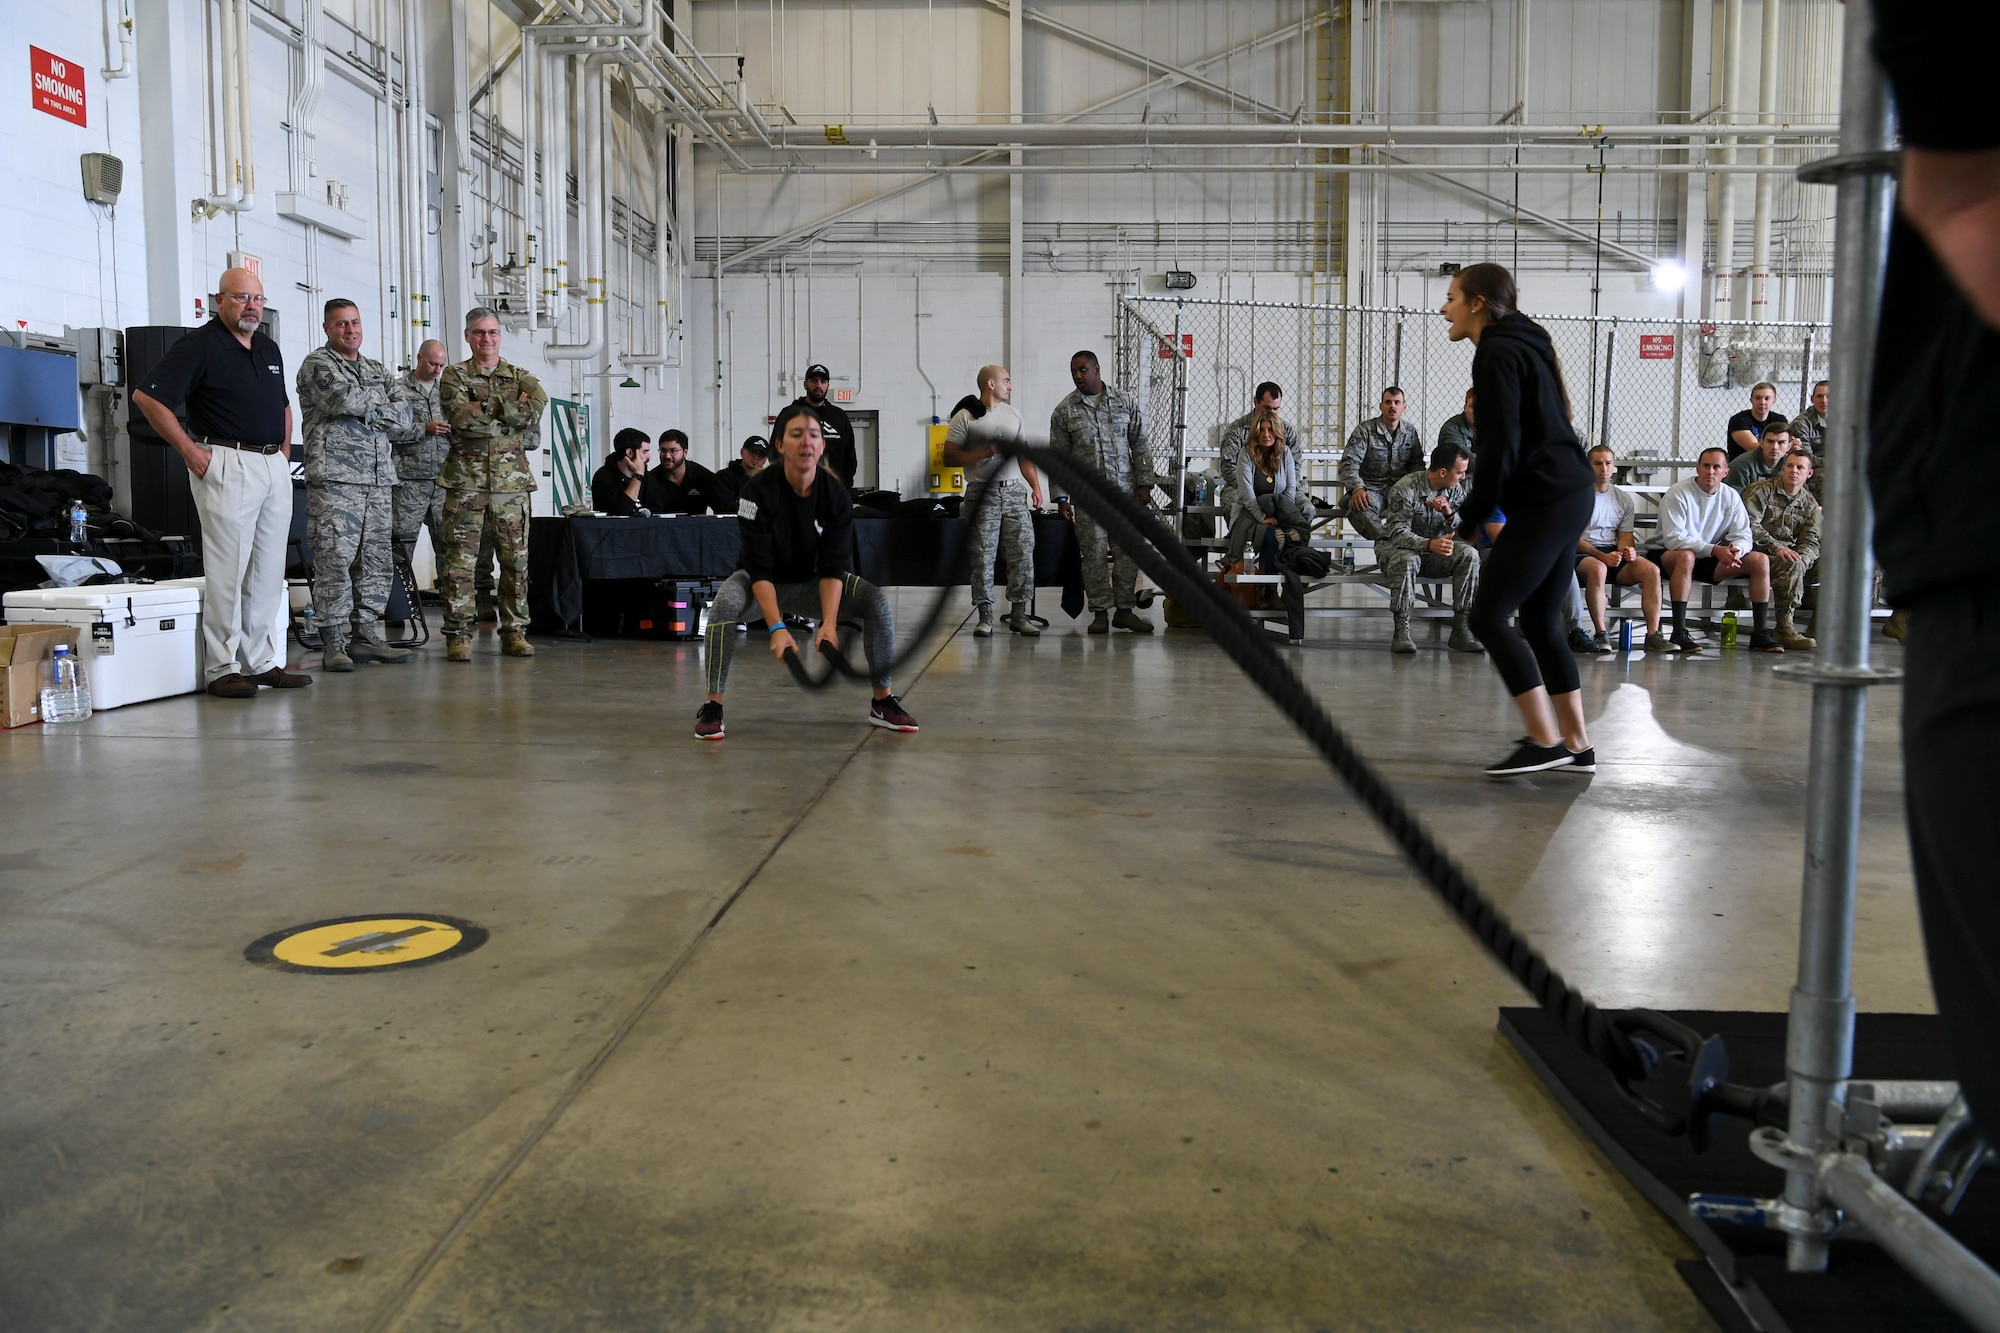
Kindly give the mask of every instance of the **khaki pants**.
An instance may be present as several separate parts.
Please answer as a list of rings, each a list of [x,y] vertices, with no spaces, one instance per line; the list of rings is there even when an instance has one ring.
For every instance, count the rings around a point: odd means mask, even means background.
[[[190,472],[191,493],[200,521],[205,585],[202,608],[203,673],[208,682],[232,673],[255,675],[286,664],[287,601],[284,566],[294,504],[289,461],[281,454],[261,455],[221,446],[210,451],[207,474],[198,478]]]

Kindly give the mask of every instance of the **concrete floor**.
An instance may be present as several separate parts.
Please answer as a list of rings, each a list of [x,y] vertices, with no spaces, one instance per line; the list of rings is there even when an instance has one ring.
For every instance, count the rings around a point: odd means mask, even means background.
[[[536,662],[505,661],[483,635],[473,664],[372,667],[248,704],[189,697],[102,713],[80,728],[0,733],[0,1293],[4,1330],[928,1330],[1707,1329],[1670,1262],[1692,1252],[1566,1120],[1495,1031],[1495,1010],[1523,998],[1412,878],[1366,816],[1202,636],[1088,639],[1062,617],[1040,642],[953,636],[897,683],[925,730],[913,738],[865,728],[862,690],[803,695],[760,653],[741,658],[722,745],[692,739],[701,668],[692,646],[542,641]],[[1792,973],[1809,696],[1745,654],[1583,664],[1602,772],[1493,784],[1470,771],[1518,732],[1488,663],[1431,648],[1392,660],[1382,622],[1319,624],[1292,660],[1364,748],[1570,979],[1607,1005],[1783,1009]],[[1874,695],[1865,802],[1857,989],[1865,1010],[1929,1009],[1908,879],[1891,688]],[[370,911],[452,913],[492,931],[484,949],[428,968],[329,978],[252,967],[245,945],[287,925]]]

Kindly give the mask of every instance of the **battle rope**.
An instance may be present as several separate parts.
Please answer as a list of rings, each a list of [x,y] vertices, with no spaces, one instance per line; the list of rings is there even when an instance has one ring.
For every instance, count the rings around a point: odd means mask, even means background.
[[[1570,984],[1509,922],[1354,747],[1241,606],[1196,565],[1181,542],[1149,510],[1095,469],[1048,447],[1004,441],[1000,453],[1028,460],[1066,487],[1073,498],[1165,593],[1193,615],[1219,646],[1317,749],[1443,901],[1570,1039],[1602,1065],[1640,1115],[1662,1132],[1687,1135],[1698,1148],[1705,1146],[1715,1113],[1754,1115],[1741,1090],[1727,1086],[1727,1060],[1719,1038],[1706,1038],[1660,1013],[1638,1009],[1612,1019]],[[837,678],[867,679],[838,649],[822,642],[819,650],[832,664],[823,676],[811,677],[796,652],[786,652],[785,663],[804,688],[825,688]],[[943,616],[954,551],[942,552],[938,583],[944,587],[896,665],[918,652]],[[974,524],[987,497],[982,490],[965,510],[966,523]]]

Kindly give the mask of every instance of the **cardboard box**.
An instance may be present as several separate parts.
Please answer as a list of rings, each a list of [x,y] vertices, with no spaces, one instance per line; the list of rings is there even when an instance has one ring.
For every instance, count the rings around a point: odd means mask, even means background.
[[[58,644],[67,644],[73,651],[77,649],[80,635],[74,626],[31,625],[0,625],[0,727],[11,728],[41,721],[39,692],[46,663]]]

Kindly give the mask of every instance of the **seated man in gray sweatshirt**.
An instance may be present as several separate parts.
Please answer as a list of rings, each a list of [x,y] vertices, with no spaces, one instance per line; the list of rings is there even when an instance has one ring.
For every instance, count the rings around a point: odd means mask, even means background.
[[[1754,630],[1749,647],[1755,652],[1780,653],[1784,651],[1769,624],[1771,589],[1769,557],[1754,549],[1749,517],[1739,494],[1722,483],[1730,462],[1726,451],[1718,446],[1701,451],[1694,476],[1677,482],[1662,495],[1659,507],[1658,563],[1668,579],[1673,621],[1672,643],[1685,655],[1702,651],[1686,630],[1686,601],[1694,578],[1716,585],[1744,575],[1750,580]]]

